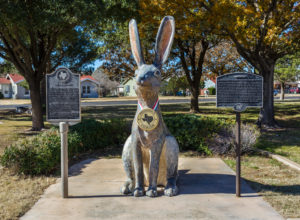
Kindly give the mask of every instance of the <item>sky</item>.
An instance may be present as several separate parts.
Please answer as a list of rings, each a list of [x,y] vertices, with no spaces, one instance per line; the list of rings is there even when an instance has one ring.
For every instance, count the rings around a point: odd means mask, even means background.
[[[97,60],[92,64],[91,63],[91,67],[92,65],[95,71],[100,65],[101,67],[101,65],[103,62],[104,61],[99,59]]]

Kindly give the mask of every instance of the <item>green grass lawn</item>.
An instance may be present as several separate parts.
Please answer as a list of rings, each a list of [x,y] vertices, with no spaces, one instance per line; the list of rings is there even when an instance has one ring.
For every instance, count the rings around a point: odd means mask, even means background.
[[[31,128],[31,119],[28,115],[22,114],[17,114],[16,115],[14,111],[6,111],[2,110],[1,112],[0,110],[0,120],[1,124],[0,125],[0,135],[1,139],[0,144],[0,155],[1,155],[5,147],[9,145],[14,141],[15,141],[19,138],[24,137],[24,133],[29,129]]]
[[[275,104],[275,117],[278,122],[282,127],[282,129],[277,129],[273,131],[263,132],[258,141],[256,147],[265,150],[284,156],[295,162],[300,164],[300,102],[280,102]]]
[[[260,156],[243,156],[241,162],[241,175],[244,180],[258,193],[263,196],[263,199],[270,203],[273,208],[286,218],[300,218],[300,211],[299,207],[300,201],[300,172],[292,169],[289,167],[273,159]],[[223,160],[235,171],[235,160],[231,158],[224,158]],[[243,192],[243,189],[240,190]]]
[[[3,152],[4,148],[8,146],[13,142],[19,139],[20,138],[25,138],[36,134],[40,132],[36,132],[30,131],[32,124],[31,119],[31,115],[25,113],[19,114],[18,114],[13,110],[0,110],[0,156]],[[48,128],[52,125],[46,122],[45,123],[46,128]]]

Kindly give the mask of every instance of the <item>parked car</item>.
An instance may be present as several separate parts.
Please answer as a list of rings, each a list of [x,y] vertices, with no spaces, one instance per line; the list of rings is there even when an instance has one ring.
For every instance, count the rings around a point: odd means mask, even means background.
[[[178,91],[176,94],[176,96],[183,96],[184,95],[182,91]]]
[[[290,93],[300,93],[300,88],[298,87],[291,87],[289,90]]]

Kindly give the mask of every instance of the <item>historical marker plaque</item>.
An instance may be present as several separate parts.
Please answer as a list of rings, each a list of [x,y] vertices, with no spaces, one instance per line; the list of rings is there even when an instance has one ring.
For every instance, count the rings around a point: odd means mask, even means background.
[[[236,111],[240,112],[244,111],[248,107],[258,107],[258,108],[263,106],[263,78],[258,75],[247,73],[233,73],[217,77],[216,85],[216,89],[217,101],[216,103],[217,107],[232,107]]]
[[[56,123],[61,122],[79,122],[81,119],[80,96],[80,75],[72,73],[68,68],[61,67],[51,74],[46,74],[46,81],[47,103],[47,121]]]
[[[217,77],[216,85],[216,89],[217,101],[216,103],[217,107],[232,107],[236,112],[236,131],[235,135],[236,139],[235,141],[236,149],[235,148],[236,156],[236,196],[240,198],[240,188],[241,166],[241,158],[240,154],[241,138],[241,127],[240,112],[244,111],[248,107],[257,107],[259,108],[263,106],[263,78],[258,75],[247,73],[233,73]]]

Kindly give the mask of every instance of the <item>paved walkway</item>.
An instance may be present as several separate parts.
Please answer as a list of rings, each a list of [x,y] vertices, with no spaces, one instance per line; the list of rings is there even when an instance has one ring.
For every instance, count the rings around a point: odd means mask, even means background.
[[[47,220],[52,219],[160,219],[244,219],[260,219],[269,220],[283,219],[273,208],[249,188],[249,186],[242,182],[242,198],[235,198],[235,177],[233,171],[228,167],[224,163],[221,159],[211,158],[202,159],[196,158],[180,158],[179,162],[180,176],[180,194],[175,197],[166,197],[162,195],[163,191],[160,191],[160,196],[156,198],[124,196],[120,195],[119,190],[125,179],[125,176],[120,159],[110,159],[88,160],[76,165],[71,168],[73,176],[69,178],[69,192],[70,198],[66,199],[61,198],[61,187],[60,182],[49,187],[41,198],[27,214],[20,219],[26,220],[39,219]]]

